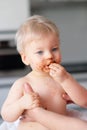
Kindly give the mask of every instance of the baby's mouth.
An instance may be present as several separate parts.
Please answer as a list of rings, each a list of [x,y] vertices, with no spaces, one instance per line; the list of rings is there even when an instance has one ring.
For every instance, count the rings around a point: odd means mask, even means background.
[[[52,62],[48,64],[47,63],[46,68],[50,68],[49,67],[52,63],[56,63],[54,62]]]
[[[48,69],[49,69],[49,65],[46,65],[45,68]]]
[[[49,66],[53,63],[57,63],[54,61],[52,62],[51,62],[46,66]]]

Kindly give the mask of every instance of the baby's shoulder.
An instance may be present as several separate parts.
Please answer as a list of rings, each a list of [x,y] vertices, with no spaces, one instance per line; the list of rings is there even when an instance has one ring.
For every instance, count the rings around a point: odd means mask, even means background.
[[[29,83],[29,78],[26,77],[28,76],[24,76],[19,78],[13,83],[12,88],[21,88],[25,83]]]

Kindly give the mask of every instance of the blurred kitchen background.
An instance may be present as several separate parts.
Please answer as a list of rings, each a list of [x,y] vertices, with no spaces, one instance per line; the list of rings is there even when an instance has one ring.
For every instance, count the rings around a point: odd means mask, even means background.
[[[16,50],[15,43],[15,34],[20,25],[27,19],[30,15],[37,14],[45,16],[54,22],[58,27],[60,31],[61,50],[62,52],[62,64],[76,79],[81,84],[85,87],[87,88],[87,0],[0,0],[0,109],[6,97],[11,86],[16,79],[24,75],[30,71],[32,69],[25,67],[25,66],[22,62],[20,57]],[[71,107],[79,110],[83,110],[85,111],[87,109],[83,109],[75,105],[68,105]],[[1,119],[0,122],[2,121]]]

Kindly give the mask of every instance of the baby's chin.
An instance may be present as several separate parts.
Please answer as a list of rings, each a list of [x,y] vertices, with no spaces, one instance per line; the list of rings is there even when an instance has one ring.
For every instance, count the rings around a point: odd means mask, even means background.
[[[50,71],[49,65],[48,67],[43,67],[42,69],[42,67],[37,69],[38,73],[39,72],[49,73]]]
[[[50,71],[50,68],[48,67],[46,68],[44,68],[43,71],[47,73],[51,72]]]

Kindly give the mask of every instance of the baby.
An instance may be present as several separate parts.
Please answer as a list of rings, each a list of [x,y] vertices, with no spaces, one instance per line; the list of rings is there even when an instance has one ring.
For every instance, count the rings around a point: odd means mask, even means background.
[[[66,93],[68,94],[72,101],[81,106],[87,108],[87,93],[86,89],[81,86],[65,69],[60,63],[62,63],[61,62],[60,41],[58,28],[57,27],[54,23],[42,16],[36,15],[34,15],[27,19],[24,24],[22,24],[18,31],[16,35],[17,43],[17,49],[21,57],[24,64],[31,67],[32,69],[33,70],[23,77],[22,77],[16,81],[15,82],[12,86],[9,93],[7,98],[2,107],[1,114],[3,119],[9,122],[12,122],[17,120],[20,119],[18,130],[25,130],[25,128],[20,126],[23,126],[22,123],[24,124],[23,118],[25,118],[25,120],[28,124],[28,126],[26,129],[34,130],[38,129],[43,130],[47,130],[49,129],[37,122],[35,122],[30,118],[29,117],[29,109],[31,105],[32,105],[32,109],[34,107],[34,103],[33,106],[32,103],[29,97],[28,90],[25,84],[25,88],[23,84],[27,83],[31,86],[34,91],[39,94],[41,103],[43,108],[53,112],[68,116],[68,113],[66,109],[66,105],[67,103],[62,97],[63,94]],[[24,115],[26,116],[21,116]]]

